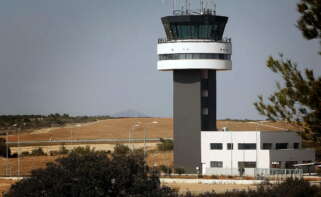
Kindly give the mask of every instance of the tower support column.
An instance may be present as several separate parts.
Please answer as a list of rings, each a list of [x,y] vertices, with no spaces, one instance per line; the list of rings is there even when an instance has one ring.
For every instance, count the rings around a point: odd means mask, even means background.
[[[184,168],[187,173],[195,173],[196,166],[201,166],[201,157],[200,153],[201,149],[200,133],[201,129],[201,98],[200,94],[201,90],[201,77],[200,70],[173,70],[174,86],[174,155],[174,168]]]

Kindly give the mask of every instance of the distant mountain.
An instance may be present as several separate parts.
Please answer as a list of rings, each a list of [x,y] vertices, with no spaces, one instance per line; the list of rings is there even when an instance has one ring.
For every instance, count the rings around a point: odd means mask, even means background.
[[[122,111],[114,114],[113,113],[112,117],[149,117],[149,116],[145,114],[138,111],[129,109],[129,110]]]

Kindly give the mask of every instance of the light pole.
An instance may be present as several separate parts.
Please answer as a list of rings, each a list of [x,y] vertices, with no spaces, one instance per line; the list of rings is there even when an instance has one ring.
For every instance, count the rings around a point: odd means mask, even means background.
[[[6,176],[8,173],[9,160],[8,157],[9,153],[7,152],[9,152],[8,147],[8,130],[6,133],[6,163],[7,161],[6,166]]]
[[[15,124],[11,126],[15,127],[17,139],[18,143],[17,141],[17,169],[18,167],[17,171],[17,175],[19,178],[20,174],[20,159],[19,155],[20,151],[20,136],[18,132],[19,129],[19,133],[20,131],[20,127],[18,128],[16,127],[19,125]]]
[[[70,140],[71,150],[72,148],[72,143],[73,137],[72,128],[70,128]]]
[[[131,141],[132,135],[132,133],[135,127],[139,127],[140,126],[140,122],[136,122],[135,124],[130,127],[129,132],[129,136],[128,140],[129,142],[129,146],[133,147],[132,148],[132,150],[133,148],[134,150],[133,145],[132,141],[131,143],[132,139]]]
[[[143,125],[144,131],[144,159],[146,156],[146,143],[147,131],[146,126]],[[158,124],[160,122],[156,121],[151,122],[144,125]]]
[[[20,133],[21,129],[19,127],[18,131],[19,129],[18,136],[18,177],[20,177]]]

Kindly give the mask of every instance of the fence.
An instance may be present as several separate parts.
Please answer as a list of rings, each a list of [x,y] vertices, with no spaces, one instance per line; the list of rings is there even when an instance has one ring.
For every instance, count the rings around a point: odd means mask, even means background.
[[[206,172],[204,172],[208,175],[227,176],[245,176],[254,177],[258,179],[263,179],[267,178],[272,179],[270,178],[281,179],[285,179],[290,177],[297,178],[301,178],[303,175],[303,170],[301,169],[288,169],[268,168],[245,168],[243,172],[240,169],[236,168],[206,168]]]

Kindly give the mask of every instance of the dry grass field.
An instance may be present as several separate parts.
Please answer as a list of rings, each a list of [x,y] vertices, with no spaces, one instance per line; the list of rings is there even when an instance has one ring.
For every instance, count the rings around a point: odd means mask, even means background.
[[[46,167],[46,163],[51,162],[52,162],[61,156],[31,156],[29,157],[21,157],[20,160],[20,174],[23,176],[31,175],[30,174],[32,170]],[[6,175],[9,176],[17,176],[18,168],[18,159],[16,158],[9,158],[8,160],[4,158],[0,158],[0,176]]]
[[[131,138],[144,138],[144,128],[147,133],[147,138],[173,138],[173,121],[169,118],[122,118],[120,119],[113,119],[103,120],[91,123],[72,125],[60,128],[53,128],[43,129],[20,133],[20,141],[56,140],[101,139],[128,139],[131,130]],[[253,122],[225,120],[217,122],[217,127],[220,128],[226,127],[230,130],[243,131],[253,131],[257,130],[264,131],[272,131],[289,130],[300,131],[300,128],[281,122],[277,122],[257,121]],[[252,188],[255,186],[229,185],[188,184],[170,184],[171,187],[177,188],[182,192],[191,191],[196,193],[214,190],[219,193],[227,190],[240,189],[238,190]],[[21,157],[21,174],[25,175],[29,175],[31,170],[45,167],[47,162],[52,162],[60,156],[30,156],[28,157]],[[162,152],[152,151],[148,155],[146,160],[149,166],[155,166],[166,165],[172,167],[173,163],[173,152]],[[0,175],[9,174],[16,174],[18,162],[16,158],[10,158],[8,161],[4,158],[0,158]],[[89,146],[93,147],[97,150],[112,150],[115,144],[65,144],[66,149],[71,149],[77,146]],[[41,147],[47,153],[53,150],[58,150],[62,145],[54,145],[50,146],[30,146],[20,147],[20,152],[26,151],[30,151],[35,148]],[[0,194],[9,188],[15,181],[9,180],[0,180]],[[147,143],[147,150],[152,150],[156,148],[156,143]],[[17,135],[9,135],[9,141],[13,142],[17,141]],[[144,143],[134,143],[134,148],[142,148]],[[12,147],[12,153],[17,152],[17,147]],[[6,170],[7,163],[10,168]]]
[[[122,118],[118,119],[111,119],[103,120],[92,123],[73,125],[60,128],[52,128],[36,130],[31,132],[23,133],[19,136],[21,141],[48,140],[67,140],[72,139],[76,140],[81,139],[101,139],[105,138],[112,139],[128,139],[130,131],[131,131],[132,138],[144,138],[144,128],[147,132],[147,138],[169,138],[173,137],[173,121],[169,118]],[[257,130],[264,131],[272,131],[289,130],[300,131],[300,128],[283,122],[255,121],[247,121],[220,120],[216,122],[219,129],[226,127],[232,131],[253,131]],[[17,141],[17,135],[9,135],[9,141]],[[138,125],[140,126],[133,126]]]
[[[190,192],[194,194],[198,194],[201,193],[214,191],[217,193],[224,193],[227,191],[240,190],[238,191],[246,190],[250,190],[248,189],[255,190],[257,186],[253,185],[246,185],[226,184],[208,184],[180,183],[165,183],[167,184],[162,184],[176,189],[180,192],[178,193],[183,193]]]

